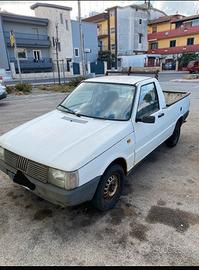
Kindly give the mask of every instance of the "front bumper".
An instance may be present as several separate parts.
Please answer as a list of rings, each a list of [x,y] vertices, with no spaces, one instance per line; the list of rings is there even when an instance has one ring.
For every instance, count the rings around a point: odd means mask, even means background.
[[[92,200],[93,197],[100,179],[100,176],[93,179],[87,183],[74,189],[69,191],[64,189],[62,189],[47,183],[43,183],[25,174],[24,174],[27,179],[33,184],[35,185],[35,189],[32,192],[42,198],[54,204],[60,205],[63,206],[72,206],[77,205],[84,202]],[[17,170],[14,168],[5,163],[4,161],[0,160],[0,170],[4,172],[5,174],[9,175],[9,172],[16,174]]]
[[[6,98],[7,96],[7,92],[6,91],[1,94],[0,95],[0,100]]]

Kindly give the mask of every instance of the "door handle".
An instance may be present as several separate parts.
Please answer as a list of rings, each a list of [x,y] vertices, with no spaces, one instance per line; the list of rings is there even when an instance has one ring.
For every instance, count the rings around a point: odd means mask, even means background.
[[[164,113],[162,113],[158,115],[158,118],[160,118],[164,116]]]

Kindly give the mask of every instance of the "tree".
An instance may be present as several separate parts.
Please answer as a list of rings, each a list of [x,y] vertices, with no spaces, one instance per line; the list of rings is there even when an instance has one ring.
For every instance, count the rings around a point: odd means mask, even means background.
[[[179,58],[178,56],[179,66],[180,67],[187,67],[188,63],[193,60],[198,59],[199,59],[199,53],[186,53],[182,54]]]
[[[109,51],[108,50],[106,51],[99,51],[98,54],[98,60],[101,61],[106,61],[107,63],[108,68],[111,68],[113,63],[117,60],[116,59],[115,54],[113,54]]]

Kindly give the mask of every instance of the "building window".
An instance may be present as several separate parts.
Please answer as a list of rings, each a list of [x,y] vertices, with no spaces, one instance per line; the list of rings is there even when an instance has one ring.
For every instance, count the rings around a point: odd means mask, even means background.
[[[157,33],[157,25],[153,25],[155,26],[152,26],[152,33]]]
[[[67,59],[66,57],[67,67],[67,72],[70,72],[70,67],[72,59]]]
[[[188,38],[187,41],[187,45],[193,45],[194,43],[194,38]]]
[[[142,19],[139,19],[139,24],[142,24]]]
[[[33,50],[33,57],[35,62],[37,62],[41,60],[41,51],[39,50]]]
[[[17,48],[17,52],[18,58],[22,60],[23,59],[27,59],[27,53],[26,49],[22,48]]]
[[[170,43],[170,47],[176,47],[176,40],[171,40]]]
[[[65,20],[66,28],[67,32],[69,29],[68,24],[68,20]]]
[[[143,36],[140,32],[139,35],[139,44],[143,43],[142,42],[142,36]]]
[[[74,53],[75,57],[79,57],[79,48],[74,48]]]
[[[158,49],[158,42],[154,42],[150,43],[150,49],[154,50],[152,49]]]
[[[56,38],[52,37],[52,42],[54,48],[55,46],[55,39]]]
[[[64,14],[60,13],[60,21],[62,25],[63,23],[63,15]]]
[[[102,40],[98,40],[98,46],[100,50],[103,50],[103,44]]]
[[[113,49],[115,49],[115,44],[111,44],[111,49],[115,50]]]
[[[115,28],[113,26],[110,30],[111,33],[115,33]]]
[[[57,47],[59,52],[61,52],[61,46],[60,42],[57,42]]]

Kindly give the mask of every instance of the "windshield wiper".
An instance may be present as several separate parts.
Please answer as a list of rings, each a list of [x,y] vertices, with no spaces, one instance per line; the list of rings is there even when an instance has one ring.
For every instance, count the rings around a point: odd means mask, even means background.
[[[79,114],[65,106],[61,104],[59,105],[58,104],[58,108],[60,106],[61,107],[65,109],[70,113],[76,115],[77,117],[81,117],[80,114]]]

